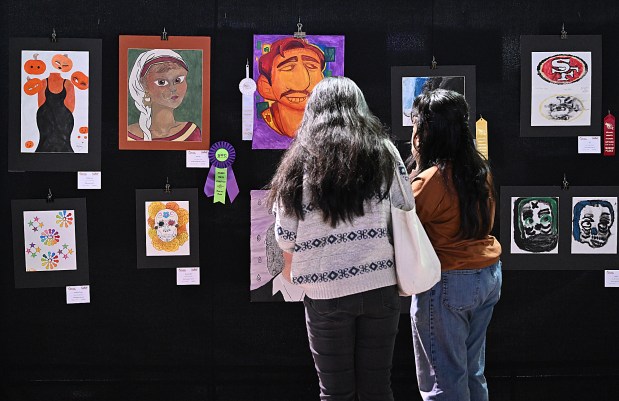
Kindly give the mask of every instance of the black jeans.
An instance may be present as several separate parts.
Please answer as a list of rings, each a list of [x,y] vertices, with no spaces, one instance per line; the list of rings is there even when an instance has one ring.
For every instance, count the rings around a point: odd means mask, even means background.
[[[334,299],[316,300],[305,297],[304,301],[309,342],[319,379],[321,392],[320,399],[324,401],[393,401],[390,378],[394,345],[398,327],[400,311],[400,301],[396,286],[390,286]]]

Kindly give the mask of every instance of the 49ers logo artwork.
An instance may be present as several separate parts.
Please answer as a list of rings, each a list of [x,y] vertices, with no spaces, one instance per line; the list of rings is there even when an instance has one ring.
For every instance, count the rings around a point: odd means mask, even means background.
[[[570,84],[581,80],[588,72],[588,66],[586,62],[579,57],[569,54],[560,54],[558,55],[554,55],[543,60],[537,66],[538,75],[544,80],[551,83],[561,85]]]
[[[531,126],[589,126],[591,122],[591,76],[592,72],[591,59],[591,52],[573,52],[532,52],[531,75],[532,79],[531,92]]]

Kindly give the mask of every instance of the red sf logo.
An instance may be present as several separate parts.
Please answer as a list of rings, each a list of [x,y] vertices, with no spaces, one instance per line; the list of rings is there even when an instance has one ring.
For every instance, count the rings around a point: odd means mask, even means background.
[[[547,82],[560,85],[573,83],[578,81],[584,77],[588,71],[588,66],[582,59],[576,56],[568,54],[560,54],[551,56],[543,60],[538,64],[537,69],[538,75]]]

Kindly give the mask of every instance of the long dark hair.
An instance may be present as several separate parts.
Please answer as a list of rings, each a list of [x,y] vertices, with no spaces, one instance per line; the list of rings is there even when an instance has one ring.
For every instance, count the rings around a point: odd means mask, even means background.
[[[458,196],[461,220],[461,238],[482,238],[490,232],[493,222],[492,211],[489,204],[489,198],[494,198],[495,194],[490,181],[490,169],[486,160],[476,149],[468,122],[468,106],[463,96],[456,92],[442,89],[438,89],[421,94],[414,100],[412,118],[417,127],[416,136],[413,140],[417,155],[416,160],[418,172],[436,165],[443,173],[447,167],[451,166],[453,183]],[[448,180],[447,174],[442,175]]]
[[[370,112],[362,92],[352,80],[344,77],[324,78],[317,84],[307,102],[303,118],[294,140],[282,159],[270,183],[269,206],[278,201],[289,214],[293,213],[300,219],[304,218],[303,204],[321,210],[324,221],[335,227],[339,222],[352,221],[355,216],[364,216],[364,202],[371,199],[381,200],[387,197],[394,172],[394,159],[387,145],[388,135],[380,121]],[[310,198],[302,200],[304,184]]]

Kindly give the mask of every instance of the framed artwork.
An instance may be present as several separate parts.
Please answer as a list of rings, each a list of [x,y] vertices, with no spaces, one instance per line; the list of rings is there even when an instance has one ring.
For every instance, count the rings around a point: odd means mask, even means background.
[[[53,42],[48,38],[11,38],[9,46],[9,102],[8,167],[10,171],[99,171],[101,167],[101,39],[63,39]]]
[[[136,190],[136,224],[137,268],[184,267],[199,267],[199,222],[197,188],[190,189],[173,189],[168,192],[160,189],[150,189]]]
[[[594,270],[604,269],[616,262],[617,250],[617,231],[615,222],[617,218],[617,195],[619,187],[571,187],[567,190],[562,190],[558,187],[515,187],[505,186],[501,188],[500,227],[500,238],[503,249],[501,257],[504,269],[533,270]]]
[[[253,78],[256,83],[254,125],[252,149],[284,149],[288,148],[302,119],[306,101],[314,86],[325,77],[344,75],[344,36],[330,35],[307,35],[305,39],[300,39],[287,35],[254,35],[253,60]]]
[[[572,36],[562,39],[557,35],[521,35],[521,91],[520,134],[524,137],[600,135],[602,118],[601,110],[602,92],[602,39],[600,35]]]
[[[251,204],[250,253],[250,302],[271,302],[282,301],[289,302],[302,301],[305,294],[300,287],[289,282],[282,277],[281,273],[285,263],[282,251],[276,242],[274,229],[275,218],[271,210],[267,208],[266,201],[268,190],[250,190]]]
[[[171,37],[167,40],[163,40],[158,36],[128,36],[120,35],[119,40],[119,149],[148,150],[174,150],[209,149],[210,143],[210,37]]]
[[[412,124],[411,119],[412,105],[415,98],[424,92],[436,89],[445,89],[452,90],[464,95],[469,107],[469,126],[472,134],[475,134],[476,100],[476,66],[439,66],[434,69],[427,66],[392,66],[391,71],[391,98],[392,120],[392,131],[397,140],[410,140],[412,133]]]
[[[56,287],[89,284],[87,225],[86,200],[83,198],[56,199],[52,202],[40,199],[12,200],[12,210],[15,288]]]

